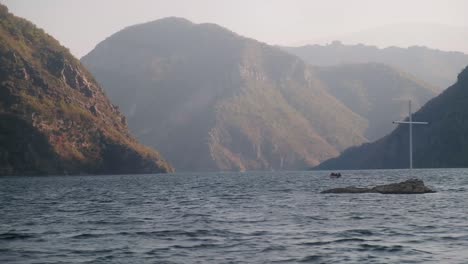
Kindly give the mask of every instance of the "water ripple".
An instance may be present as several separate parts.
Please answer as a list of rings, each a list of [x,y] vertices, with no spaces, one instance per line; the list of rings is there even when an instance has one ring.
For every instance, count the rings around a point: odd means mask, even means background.
[[[366,186],[381,184],[406,179],[405,171],[393,170],[389,171],[356,171],[342,172],[343,176],[339,181],[329,180],[327,172],[277,172],[150,175],[93,176],[87,177],[0,177],[0,263],[245,263],[462,263],[466,263],[468,243],[467,207],[468,195],[468,170],[417,170],[418,176],[439,190],[437,194],[414,196],[388,196],[371,194],[355,195],[320,195],[321,190],[345,185]]]

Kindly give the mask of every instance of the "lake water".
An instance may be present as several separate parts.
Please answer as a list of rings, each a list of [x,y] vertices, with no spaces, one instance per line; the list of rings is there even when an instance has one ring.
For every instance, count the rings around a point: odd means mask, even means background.
[[[438,193],[419,195],[344,194],[319,194],[324,189],[347,185],[364,186],[400,181],[408,178],[407,172],[398,170],[378,171],[344,171],[341,179],[330,179],[327,172],[274,172],[104,176],[54,177],[0,177],[0,263],[279,263],[468,263],[468,170],[451,169],[447,170],[416,170],[414,174],[436,189]]]

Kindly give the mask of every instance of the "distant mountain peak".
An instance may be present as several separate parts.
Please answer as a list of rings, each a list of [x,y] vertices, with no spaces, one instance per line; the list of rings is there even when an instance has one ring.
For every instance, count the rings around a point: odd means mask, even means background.
[[[171,16],[173,17],[167,17],[155,20],[149,23],[167,23],[178,24],[193,25],[194,23],[189,20],[185,18],[181,17]]]
[[[378,46],[379,47],[400,47],[404,48],[412,46],[423,46],[443,51],[459,51],[468,54],[468,27],[438,24],[434,23],[398,23],[396,24],[384,25],[357,32],[336,36],[332,36],[325,38],[321,38],[304,42],[300,44],[315,43],[328,43],[334,40],[339,40],[344,43],[349,44],[364,43]]]

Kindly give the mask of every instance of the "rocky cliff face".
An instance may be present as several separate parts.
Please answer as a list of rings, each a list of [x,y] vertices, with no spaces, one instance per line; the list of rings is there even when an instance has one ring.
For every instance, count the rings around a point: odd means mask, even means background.
[[[420,168],[468,167],[468,139],[467,135],[468,129],[468,66],[458,75],[457,82],[445,90],[442,94],[428,102],[417,112],[413,116],[413,121],[427,121],[431,124],[424,126],[415,126],[413,130],[414,136],[414,167]],[[324,162],[316,168],[321,169],[372,169],[395,168],[409,168],[409,155],[408,148],[409,138],[407,125],[400,125],[389,135],[375,142],[348,149],[339,157]]]
[[[173,170],[156,152],[139,144],[128,132],[126,120],[117,107],[111,104],[93,78],[69,52],[50,36],[27,21],[10,14],[5,6],[0,5],[0,161],[0,175],[35,174],[108,174],[165,172]]]
[[[245,38],[216,25],[210,24],[194,24],[184,19],[168,18],[127,28],[111,36],[99,44],[81,60],[104,87],[112,100],[119,105],[128,118],[130,128],[141,141],[160,150],[178,170],[237,170],[304,169],[336,155],[344,148],[367,141],[362,135],[367,125],[366,120],[351,111],[327,92],[316,71],[297,58],[277,48]]]

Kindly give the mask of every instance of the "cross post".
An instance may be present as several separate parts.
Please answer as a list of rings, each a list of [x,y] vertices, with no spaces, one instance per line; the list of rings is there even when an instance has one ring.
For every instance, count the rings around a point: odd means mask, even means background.
[[[409,164],[410,174],[412,177],[413,161],[413,141],[412,128],[413,124],[416,125],[427,125],[430,123],[426,122],[413,122],[412,119],[412,104],[410,99],[409,102],[409,116],[408,120],[410,121],[395,121],[392,123],[397,124],[409,124]]]

